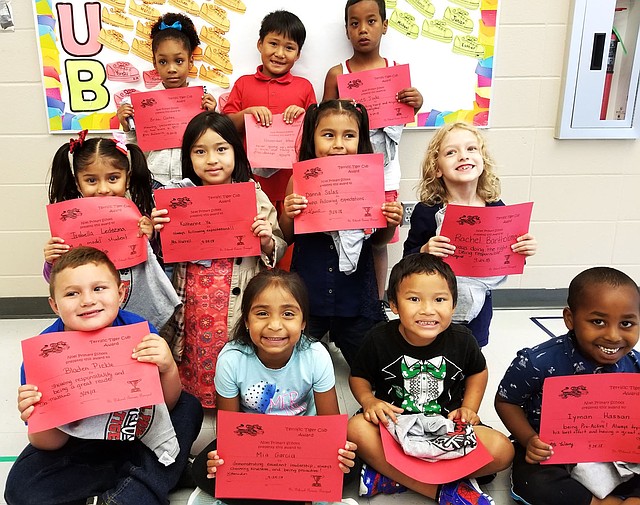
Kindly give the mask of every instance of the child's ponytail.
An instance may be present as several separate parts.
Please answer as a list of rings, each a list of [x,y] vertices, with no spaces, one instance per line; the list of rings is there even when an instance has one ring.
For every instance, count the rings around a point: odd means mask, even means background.
[[[150,216],[154,205],[152,191],[152,175],[148,168],[146,158],[142,150],[136,144],[127,144],[131,164],[129,174],[129,192],[132,200],[143,215]]]
[[[51,167],[51,176],[48,193],[49,197],[49,203],[55,203],[82,197],[82,196],[77,186],[75,176],[70,161],[70,144],[65,142],[57,151],[54,156]]]
[[[299,151],[298,158],[299,161],[303,161],[316,158],[315,151],[315,143],[314,138],[319,106],[318,104],[311,104],[306,110],[304,118]]]

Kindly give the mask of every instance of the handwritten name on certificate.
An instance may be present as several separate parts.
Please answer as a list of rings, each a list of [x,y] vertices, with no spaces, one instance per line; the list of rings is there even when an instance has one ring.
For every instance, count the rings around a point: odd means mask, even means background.
[[[309,205],[294,220],[295,234],[354,229],[378,228],[386,227],[387,223],[381,209],[385,200],[384,193],[383,154],[329,156],[295,163],[293,167],[293,193],[306,196]]]
[[[510,246],[516,243],[518,237],[528,232],[533,202],[505,206],[476,207],[451,204],[447,206],[440,234],[449,238],[456,249],[455,254],[444,259],[458,276],[479,277],[520,274],[524,271],[525,257],[512,251]]]
[[[97,198],[81,198],[47,205],[47,212],[51,236],[63,238],[70,247],[85,246],[95,247],[105,252],[118,269],[129,268],[147,260],[147,240],[145,236],[138,237],[138,222],[141,217],[140,211],[131,200],[121,197],[110,196]]]
[[[252,168],[270,168],[291,169],[293,164],[297,159],[297,153],[300,140],[300,132],[304,119],[304,115],[300,116],[291,124],[284,123],[283,114],[273,114],[272,124],[267,128],[258,123],[252,115],[244,114],[247,154]]]
[[[160,209],[167,209],[170,222],[165,224],[161,232],[164,260],[169,263],[196,260],[256,256],[260,256],[260,239],[253,234],[251,227],[257,214],[256,187],[253,182],[225,184],[186,188],[166,189],[155,191],[156,207]]]
[[[148,151],[180,147],[186,126],[193,117],[202,111],[202,97],[204,93],[202,86],[187,87],[135,93],[131,94],[131,99],[134,110],[137,142],[142,151]]]
[[[604,373],[596,374],[549,377],[544,380],[541,418],[540,439],[553,446],[554,455],[541,464],[563,464],[587,462],[609,462],[618,461],[640,463],[640,373]]]
[[[337,461],[338,449],[344,447],[346,439],[347,415],[325,416],[285,416],[218,411],[218,453],[225,463],[218,467],[216,475],[216,498],[234,498],[339,502],[342,496],[343,476]]]
[[[344,74],[337,76],[338,89],[340,98],[352,99],[365,105],[369,116],[369,122],[372,129],[395,125],[401,125],[411,123],[415,120],[413,107],[397,101],[396,94],[401,90],[411,87],[410,73],[408,64],[394,66],[352,73]]]
[[[91,332],[68,331],[43,334],[21,341],[26,382],[37,386],[42,395],[28,421],[28,433],[35,433],[95,415],[162,403],[164,399],[157,366],[151,363],[141,363],[131,357],[133,349],[143,337],[149,334],[149,327],[146,321],[130,325],[113,327]]]

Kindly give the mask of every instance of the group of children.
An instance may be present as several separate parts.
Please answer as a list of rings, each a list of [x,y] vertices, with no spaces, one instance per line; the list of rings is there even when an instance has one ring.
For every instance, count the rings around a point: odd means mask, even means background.
[[[474,480],[513,466],[513,496],[524,503],[640,504],[640,483],[636,477],[604,500],[596,498],[561,465],[538,465],[552,454],[552,448],[538,437],[543,376],[640,370],[634,346],[639,336],[640,294],[633,280],[615,269],[597,268],[585,271],[572,282],[564,315],[569,334],[523,352],[509,367],[496,397],[496,409],[515,441],[482,424],[477,413],[486,388],[488,372],[481,348],[487,343],[492,312],[491,290],[505,279],[457,277],[443,260],[456,249],[440,231],[447,203],[475,206],[503,205],[493,162],[477,129],[460,122],[438,129],[427,148],[420,186],[420,202],[414,210],[403,258],[391,271],[387,292],[390,308],[400,318],[387,323],[381,302],[387,270],[386,248],[402,220],[402,207],[397,201],[400,173],[397,146],[403,126],[371,131],[365,106],[338,98],[337,75],[393,65],[379,54],[380,41],[388,26],[384,0],[348,0],[345,9],[346,32],[355,53],[327,72],[323,101],[317,104],[310,82],[290,73],[305,41],[305,27],[294,14],[279,10],[264,17],[257,45],[262,61],[255,74],[239,78],[220,114],[213,96],[202,96],[202,111],[185,129],[181,148],[141,153],[129,124],[135,112],[129,103],[121,105],[117,113],[128,140],[79,137],[62,146],[53,159],[49,197],[51,203],[82,197],[115,196],[130,198],[140,210],[139,233],[150,238],[147,262],[119,272],[103,253],[86,247],[70,248],[60,237],[52,237],[44,247],[44,273],[50,284],[50,303],[59,318],[47,331],[90,331],[147,320],[151,331],[133,350],[132,359],[157,364],[167,408],[179,447],[171,463],[161,462],[139,436],[132,444],[81,438],[68,425],[29,435],[30,444],[14,464],[7,480],[5,497],[9,505],[39,503],[163,504],[185,468],[202,421],[202,407],[245,412],[287,415],[326,415],[339,413],[331,357],[319,341],[327,332],[351,367],[350,387],[362,410],[349,420],[347,442],[338,452],[336,465],[346,474],[361,460],[361,494],[367,496],[411,489],[444,505],[493,504]],[[308,207],[305,196],[294,193],[289,171],[272,169],[251,170],[243,142],[244,114],[249,114],[266,128],[279,112],[291,123],[304,114],[299,161],[336,155],[384,152],[386,201],[380,205],[388,226],[377,230],[353,230],[349,252],[336,247],[336,233],[295,234],[294,221]],[[256,181],[257,207],[251,230],[260,241],[261,256],[163,264],[161,239],[163,226],[171,220],[171,209],[154,208],[152,188],[217,185]],[[378,425],[397,421],[400,414],[440,415],[469,425],[492,456],[492,461],[463,480],[433,486],[413,479],[385,461]],[[158,89],[187,86],[188,71],[199,40],[192,22],[183,14],[165,14],[151,29],[154,66],[163,80]],[[214,441],[193,461],[193,477],[203,491],[213,495],[215,472],[225,462]],[[27,422],[42,394],[24,377],[17,398],[22,421]],[[536,238],[526,232],[510,247],[526,257],[536,253]],[[414,87],[398,91],[397,99],[419,110],[423,97]],[[293,244],[291,273],[275,268],[289,244]]]

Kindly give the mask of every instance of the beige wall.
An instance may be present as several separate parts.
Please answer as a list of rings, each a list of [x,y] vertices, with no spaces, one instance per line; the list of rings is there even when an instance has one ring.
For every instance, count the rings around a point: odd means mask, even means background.
[[[640,281],[640,197],[640,141],[555,140],[553,136],[556,120],[570,0],[501,0],[491,127],[486,133],[490,150],[498,162],[503,188],[503,198],[508,204],[534,200],[532,231],[539,241],[539,254],[529,260],[524,275],[511,277],[506,287],[541,288],[566,287],[570,279],[581,269],[598,264],[616,266]],[[46,287],[41,275],[43,245],[48,237],[45,209],[48,171],[51,157],[65,136],[48,134],[38,64],[31,0],[14,0],[12,4],[17,31],[0,34],[0,101],[5,117],[0,126],[0,297],[46,296]],[[420,161],[432,133],[426,131],[406,131],[401,148],[403,175],[401,199],[414,200]],[[390,248],[391,265],[401,256],[401,243]]]

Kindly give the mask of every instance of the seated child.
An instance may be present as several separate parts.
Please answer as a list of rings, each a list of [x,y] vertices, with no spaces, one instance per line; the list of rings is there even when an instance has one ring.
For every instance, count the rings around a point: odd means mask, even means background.
[[[29,445],[24,449],[11,469],[6,482],[5,501],[12,505],[44,503],[142,504],[168,503],[168,494],[176,484],[186,465],[191,447],[199,432],[203,416],[199,401],[182,390],[177,368],[167,344],[150,324],[150,334],[144,337],[132,351],[132,359],[157,365],[159,372],[165,403],[156,406],[115,413],[118,417],[130,415],[150,418],[148,428],[129,443],[127,433],[121,433],[121,440],[105,440],[105,429],[114,413],[97,416],[29,435]],[[115,266],[102,251],[88,247],[77,247],[62,256],[53,266],[50,281],[50,305],[59,318],[42,332],[80,331],[90,332],[112,326],[122,326],[144,321],[140,316],[119,309],[125,290]],[[22,384],[18,389],[18,407],[22,421],[27,422],[43,396],[35,384],[26,384],[23,376]],[[95,427],[95,437],[88,438],[85,433]],[[82,438],[73,436],[82,431]]]
[[[594,267],[581,272],[569,284],[567,304],[562,314],[569,332],[561,337],[555,337],[532,348],[521,349],[507,370],[499,386],[495,401],[496,411],[515,440],[515,454],[512,471],[512,496],[517,501],[534,505],[593,505],[640,504],[640,479],[638,475],[617,487],[612,494],[599,500],[583,485],[572,478],[567,465],[539,465],[553,455],[553,448],[539,437],[543,384],[546,377],[598,373],[640,373],[640,354],[633,349],[639,340],[640,318],[640,293],[637,285],[629,276],[615,269],[606,267]]]
[[[409,489],[436,500],[440,505],[494,504],[492,498],[481,492],[473,478],[492,474],[507,468],[513,457],[513,449],[506,435],[481,424],[477,413],[485,390],[488,376],[485,359],[471,332],[463,326],[451,323],[457,297],[455,274],[441,258],[425,253],[406,256],[391,270],[388,293],[391,310],[400,317],[369,331],[351,367],[350,386],[355,398],[362,407],[362,412],[351,418],[348,427],[348,439],[358,445],[357,455],[364,461],[359,494],[369,497],[379,493],[391,494]],[[462,480],[439,485],[422,483],[404,474],[386,461],[379,432],[379,423],[397,422],[396,414],[403,412],[410,414],[438,414],[472,424],[476,435],[492,456],[492,461]],[[413,363],[419,363],[423,370],[411,378],[404,378],[402,369]]]

